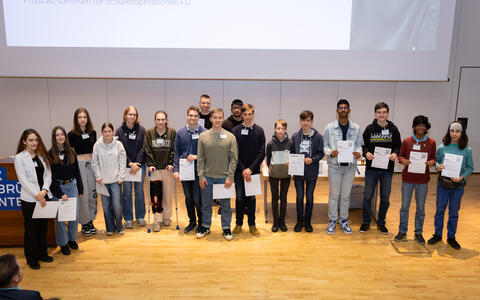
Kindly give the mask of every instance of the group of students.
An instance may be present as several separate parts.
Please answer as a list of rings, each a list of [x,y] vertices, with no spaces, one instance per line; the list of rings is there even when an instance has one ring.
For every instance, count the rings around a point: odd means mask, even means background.
[[[460,176],[456,178],[439,177],[437,188],[437,210],[435,216],[435,233],[428,243],[434,244],[442,239],[444,212],[449,205],[448,244],[457,249],[461,249],[455,237],[461,199],[467,178],[473,170],[472,153],[463,124],[457,121],[450,124],[441,146],[437,150],[435,141],[427,135],[430,125],[427,117],[420,115],[415,117],[412,125],[413,135],[401,141],[399,130],[388,118],[389,108],[385,102],[377,103],[374,108],[375,120],[362,132],[360,126],[349,119],[350,105],[344,98],[338,101],[336,109],[337,119],[328,124],[322,134],[313,127],[313,113],[307,109],[300,113],[300,128],[290,138],[287,133],[287,122],[278,119],[274,124],[275,132],[267,144],[263,129],[254,122],[255,107],[236,98],[231,105],[231,116],[225,119],[223,109],[217,108],[210,111],[210,97],[202,94],[198,107],[192,105],[187,109],[186,126],[176,131],[168,125],[168,115],[163,109],[154,113],[154,127],[147,130],[141,125],[137,108],[128,105],[123,114],[123,123],[116,131],[110,122],[103,123],[99,140],[88,112],[85,108],[78,108],[74,113],[73,128],[68,134],[62,126],[56,126],[51,132],[51,149],[47,151],[38,132],[33,129],[24,130],[18,144],[15,167],[21,186],[21,206],[25,221],[25,256],[31,269],[40,269],[39,261],[50,262],[54,259],[48,255],[46,244],[47,223],[45,219],[33,219],[32,215],[37,201],[43,207],[48,200],[66,201],[77,197],[77,221],[56,222],[56,241],[64,255],[70,254],[70,249],[77,249],[78,222],[82,225],[82,234],[88,236],[97,232],[93,224],[97,211],[97,187],[108,190],[101,195],[107,235],[124,234],[126,229],[134,227],[133,202],[135,207],[135,218],[139,226],[145,226],[144,178],[148,169],[149,175],[149,194],[154,215],[153,231],[160,231],[162,225],[169,226],[172,213],[172,194],[175,180],[180,180],[181,163],[194,163],[194,180],[181,180],[189,221],[183,232],[189,233],[195,230],[197,239],[210,234],[214,184],[220,184],[229,189],[235,182],[236,202],[236,220],[233,233],[230,228],[232,213],[229,199],[216,199],[221,208],[221,223],[224,239],[229,240],[241,233],[245,213],[250,233],[255,236],[260,235],[255,222],[256,198],[245,194],[245,183],[250,182],[253,175],[260,173],[262,163],[266,157],[272,196],[273,224],[271,232],[288,231],[285,221],[288,191],[291,179],[286,158],[290,154],[304,154],[304,176],[293,176],[296,193],[297,221],[293,231],[313,232],[311,222],[315,188],[319,172],[319,162],[326,154],[328,166],[329,189],[327,234],[334,234],[337,223],[345,234],[353,233],[348,218],[351,190],[357,166],[357,158],[366,157],[366,165],[361,234],[370,230],[372,200],[378,181],[380,181],[380,205],[377,223],[378,230],[385,235],[389,232],[385,224],[395,160],[405,166],[402,175],[402,203],[399,232],[395,237],[396,242],[405,239],[408,226],[408,213],[413,191],[416,199],[415,238],[421,244],[425,243],[422,234],[430,166],[442,171],[444,155],[448,153],[463,156]],[[424,172],[409,173],[410,155],[414,151],[428,154]],[[389,148],[391,152],[387,169],[371,166],[376,147]],[[349,141],[353,145],[352,162],[339,162],[339,141]],[[127,173],[133,176],[141,171],[141,181],[126,181]]]

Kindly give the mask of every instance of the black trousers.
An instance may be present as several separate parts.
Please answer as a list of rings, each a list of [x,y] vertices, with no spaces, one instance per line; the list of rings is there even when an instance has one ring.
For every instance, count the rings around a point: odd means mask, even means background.
[[[32,219],[32,218],[36,203],[28,202],[21,200],[21,207],[24,218],[24,225],[25,229],[24,236],[24,251],[27,262],[29,264],[36,262],[42,258],[46,257],[48,255],[47,250],[47,243],[46,239],[48,224],[48,219]]]
[[[275,178],[269,177],[270,184],[272,196],[272,201],[273,223],[277,225],[286,223],[285,222],[287,203],[287,195],[290,183],[290,177],[282,179]],[[280,200],[280,211],[278,208],[278,200]],[[279,191],[279,182],[280,184],[280,194]]]
[[[152,212],[155,213],[161,213],[163,210],[162,204],[163,198],[163,182],[161,181],[151,181],[150,184],[150,197],[152,208]]]

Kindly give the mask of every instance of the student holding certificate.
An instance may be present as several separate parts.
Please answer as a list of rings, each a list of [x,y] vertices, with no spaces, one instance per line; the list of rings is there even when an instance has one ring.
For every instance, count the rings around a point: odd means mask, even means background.
[[[233,231],[233,235],[237,235],[241,233],[243,224],[244,214],[246,211],[248,218],[249,232],[256,237],[260,236],[260,232],[256,227],[255,219],[256,201],[255,196],[247,196],[245,185],[245,181],[250,183],[252,175],[260,173],[260,168],[265,156],[265,136],[263,128],[254,123],[254,106],[250,104],[244,104],[241,109],[243,123],[233,128],[232,132],[236,138],[238,147],[238,161],[235,176],[236,206],[236,225]]]
[[[222,128],[222,124],[224,121],[224,114],[223,110],[219,108],[214,108],[211,113],[212,128],[204,132],[199,136],[198,145],[198,152],[197,169],[201,191],[202,205],[202,225],[195,236],[199,239],[203,238],[210,233],[211,220],[212,214],[212,206],[214,195],[214,184],[219,185],[225,190],[229,189],[233,189],[232,185],[234,181],[234,177],[238,159],[238,149],[236,140],[233,134]],[[230,227],[232,213],[230,205],[230,198],[225,197],[219,200],[222,208],[221,223],[224,239],[228,241],[232,240],[233,236]]]
[[[466,179],[472,172],[474,168],[472,154],[472,150],[468,145],[468,137],[466,133],[466,129],[463,124],[457,121],[450,124],[447,132],[443,139],[443,143],[437,151],[436,158],[436,166],[438,171],[443,173],[438,176],[437,187],[436,212],[434,222],[435,228],[435,232],[428,242],[429,245],[433,245],[442,240],[443,227],[444,223],[444,215],[448,205],[449,210],[449,214],[447,226],[447,243],[454,249],[458,250],[462,247],[456,240],[455,236],[457,228],[459,210],[466,183]],[[455,172],[448,172],[453,174],[444,174],[451,169]],[[446,178],[445,175],[451,176]]]
[[[313,120],[313,111],[305,110],[300,113],[300,129],[292,135],[292,144],[291,153],[304,155],[304,176],[294,176],[294,180],[296,192],[296,200],[297,222],[294,228],[294,232],[300,232],[303,226],[306,232],[312,232],[311,220],[314,200],[314,192],[319,172],[319,161],[324,157],[324,144],[322,135],[316,129],[312,128]],[[306,203],[304,206],[304,197],[306,197]]]
[[[415,218],[415,240],[420,244],[426,244],[422,234],[425,215],[425,204],[428,191],[428,183],[430,179],[430,175],[429,168],[435,164],[436,154],[436,144],[435,140],[427,136],[428,131],[431,127],[427,117],[418,114],[413,120],[412,129],[413,127],[413,135],[403,140],[398,160],[404,167],[402,174],[402,205],[400,211],[400,218],[399,231],[394,240],[398,242],[406,238],[408,227],[409,209],[413,192],[415,190],[416,211]]]
[[[185,198],[185,203],[189,220],[189,225],[184,229],[184,233],[190,233],[196,228],[199,230],[202,224],[201,199],[201,193],[196,170],[197,155],[197,151],[199,135],[206,130],[203,126],[199,125],[199,118],[200,110],[195,106],[190,106],[187,110],[187,125],[179,130],[176,135],[174,148],[175,150],[173,168],[174,166],[174,171],[173,175],[176,179],[181,181]],[[188,168],[181,168],[185,165],[193,168],[193,178],[184,179],[182,172]],[[197,223],[197,216],[198,218],[198,226]]]
[[[24,217],[25,232],[24,233],[24,250],[26,261],[30,268],[35,269],[40,269],[39,261],[46,262],[52,262],[53,258],[48,256],[46,239],[47,231],[47,219],[34,219],[32,218],[37,202],[43,207],[46,206],[46,201],[50,200],[52,196],[50,191],[51,179],[51,172],[47,157],[47,152],[43,142],[37,131],[33,129],[26,129],[21,136],[17,148],[17,153],[15,157],[14,164],[15,169],[21,188],[20,196],[22,213]]]
[[[363,154],[366,158],[366,164],[365,181],[363,205],[363,221],[359,231],[364,234],[370,229],[372,200],[379,180],[380,180],[380,204],[377,223],[378,230],[383,234],[388,234],[388,230],[385,224],[386,215],[389,207],[389,200],[391,189],[391,185],[394,167],[394,163],[401,148],[401,137],[398,129],[392,122],[388,120],[389,108],[388,104],[379,101],[374,108],[375,118],[372,124],[368,125],[363,134],[364,143]]]
[[[60,126],[55,126],[52,131],[51,142],[52,146],[48,153],[49,162],[51,166],[52,176],[51,190],[56,201],[69,201],[70,198],[76,198],[76,220],[72,221],[68,221],[68,224],[59,220],[59,215],[56,219],[56,241],[61,250],[62,255],[70,255],[70,249],[78,250],[78,245],[76,241],[78,232],[79,212],[79,200],[83,195],[83,184],[76,156],[74,150],[70,147],[66,132],[64,128]]]
[[[112,123],[106,122],[102,126],[102,136],[95,144],[93,148],[92,163],[92,168],[96,178],[97,183],[104,186],[108,192],[108,195],[102,194],[101,197],[106,229],[106,233],[109,237],[115,233],[124,234],[125,232],[122,222],[121,186],[125,178],[126,160],[126,152],[122,144],[114,134],[114,129]]]
[[[340,226],[344,233],[348,234],[352,234],[352,230],[347,219],[350,205],[350,195],[357,165],[357,160],[361,155],[362,147],[364,143],[361,130],[359,125],[349,120],[350,106],[349,102],[345,99],[340,99],[337,103],[337,120],[327,125],[324,132],[324,151],[327,156],[328,168],[329,189],[328,212],[329,222],[326,228],[327,234],[334,234],[340,210]]]
[[[129,229],[133,229],[133,211],[132,186],[134,187],[135,195],[135,218],[139,226],[145,226],[145,208],[144,183],[146,168],[143,148],[143,144],[145,135],[145,128],[139,124],[140,120],[137,108],[130,105],[124,110],[123,117],[123,122],[121,127],[117,128],[115,134],[123,145],[126,151],[128,172],[132,175],[139,173],[141,177],[141,181],[136,181],[124,180],[123,185],[122,200],[123,214],[125,222],[125,228]]]
[[[273,219],[272,232],[277,232],[279,229],[284,232],[288,230],[285,223],[287,203],[287,198],[288,190],[290,185],[291,177],[288,173],[288,158],[292,143],[287,134],[287,122],[283,120],[277,120],[274,125],[275,131],[271,141],[267,144],[266,153],[266,159],[269,170],[269,179],[272,196],[272,205]],[[278,200],[280,200],[280,210],[278,207]],[[279,184],[280,186],[280,194],[279,191]]]

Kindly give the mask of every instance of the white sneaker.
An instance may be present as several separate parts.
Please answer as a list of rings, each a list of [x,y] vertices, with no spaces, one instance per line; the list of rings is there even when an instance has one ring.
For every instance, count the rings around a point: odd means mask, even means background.
[[[350,234],[348,235],[352,234],[352,230],[347,219],[340,221],[340,225],[342,229],[345,234]]]
[[[121,235],[125,234],[125,230],[123,229],[119,231],[120,236]]]
[[[153,224],[153,231],[155,232],[159,232],[161,227],[160,224],[161,223],[157,223],[157,222]]]
[[[115,233],[111,232],[106,232],[107,237],[108,236],[111,236]]]
[[[137,219],[137,222],[139,226],[145,226],[146,224],[146,223],[145,219],[141,218],[142,219]]]
[[[129,220],[128,220],[126,221],[125,221],[124,225],[126,229],[133,229],[134,225],[133,227],[133,221]]]
[[[204,228],[206,227],[201,226],[199,230],[197,231],[196,235],[197,239],[201,239],[203,238],[210,233],[210,229],[208,228]]]
[[[233,237],[232,233],[230,229],[224,229],[223,232],[223,236],[225,240],[230,241],[234,238]]]
[[[164,226],[170,226],[171,223],[170,219],[164,219],[163,222]]]
[[[335,233],[336,223],[336,221],[334,220],[329,220],[329,224],[328,222],[326,229],[327,234],[331,235]]]

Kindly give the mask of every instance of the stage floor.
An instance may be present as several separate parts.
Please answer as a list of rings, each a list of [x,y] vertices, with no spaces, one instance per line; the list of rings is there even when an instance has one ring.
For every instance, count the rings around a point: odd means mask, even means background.
[[[49,264],[41,263],[41,270],[33,271],[26,266],[22,248],[0,248],[1,253],[15,253],[24,267],[24,277],[21,288],[39,290],[44,298],[57,297],[64,299],[106,299],[227,298],[356,299],[473,299],[480,297],[480,256],[480,175],[471,175],[462,200],[457,237],[462,248],[459,252],[446,244],[446,239],[434,246],[419,247],[413,240],[415,201],[411,205],[409,223],[408,242],[397,243],[394,248],[391,241],[398,231],[399,213],[401,202],[401,174],[395,174],[392,185],[391,204],[387,216],[388,235],[381,235],[373,222],[371,230],[365,234],[360,233],[361,209],[349,211],[354,233],[346,236],[338,226],[335,235],[326,234],[328,191],[328,181],[319,179],[316,190],[313,224],[314,233],[293,233],[295,218],[295,190],[292,182],[288,196],[288,232],[271,233],[271,206],[268,202],[269,223],[265,223],[263,212],[263,196],[257,196],[257,224],[262,235],[257,238],[250,235],[245,217],[244,232],[228,243],[221,235],[220,216],[213,213],[212,233],[202,240],[197,240],[194,234],[183,234],[183,228],[188,222],[181,185],[177,184],[180,230],[176,230],[175,215],[173,210],[172,225],[156,233],[147,233],[146,228],[137,226],[123,235],[106,236],[101,204],[95,224],[99,233],[88,238],[79,237],[79,249],[64,257],[58,248],[49,250],[55,261]],[[436,176],[433,176],[427,198],[424,237],[427,241],[433,232],[433,222],[435,210]],[[233,213],[232,230],[236,220]]]

